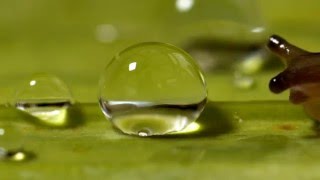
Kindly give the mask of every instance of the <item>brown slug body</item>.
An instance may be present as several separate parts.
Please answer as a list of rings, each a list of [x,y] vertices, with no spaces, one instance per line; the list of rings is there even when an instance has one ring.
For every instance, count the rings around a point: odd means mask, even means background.
[[[303,105],[307,113],[313,118],[320,121],[320,53],[314,53],[306,51],[295,46],[289,43],[285,40],[279,36],[274,35],[269,38],[268,47],[271,51],[280,57],[284,62],[286,66],[286,69],[270,80],[269,87],[270,90],[275,93],[280,93],[286,90],[286,89],[290,89],[290,101],[295,104],[299,104]]]

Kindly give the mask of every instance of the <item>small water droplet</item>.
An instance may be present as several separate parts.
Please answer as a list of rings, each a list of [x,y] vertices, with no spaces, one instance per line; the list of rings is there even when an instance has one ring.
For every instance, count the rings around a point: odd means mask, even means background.
[[[262,69],[267,62],[268,60],[267,56],[264,50],[260,49],[258,49],[238,61],[234,66],[235,71],[234,74],[234,84],[237,88],[244,89],[249,89],[253,87],[255,83],[255,81],[253,77],[254,75],[255,74],[262,70]]]
[[[3,136],[5,133],[5,129],[1,128],[0,129],[0,136]]]
[[[265,56],[267,56],[264,50],[259,49],[251,53],[238,61],[238,62],[235,66],[235,70],[245,75],[252,75],[258,72],[263,68],[266,63],[268,58]]]
[[[235,120],[236,120],[240,123],[244,122],[243,121],[243,119],[237,114],[239,113],[235,113],[233,116]]]
[[[180,12],[187,12],[192,9],[192,8],[194,4],[194,0],[176,0],[176,9]]]
[[[54,126],[64,126],[66,123],[67,109],[73,104],[73,99],[71,94],[68,88],[63,81],[56,77],[52,75],[46,74],[35,74],[28,80],[20,86],[17,90],[14,98],[11,104],[18,109],[31,115],[42,121],[44,124]]]
[[[6,155],[6,150],[4,148],[0,147],[0,160],[4,159]]]
[[[26,155],[25,153],[21,151],[16,151],[18,152],[8,152],[7,157],[8,155],[8,159],[9,158],[13,161],[21,161],[25,160],[26,156]]]
[[[33,158],[33,154],[22,149],[14,150],[7,150],[3,148],[0,147],[0,160],[3,160],[15,162],[22,162],[27,161]]]
[[[96,39],[102,43],[110,43],[115,41],[118,37],[118,31],[116,27],[114,25],[110,24],[101,24],[96,27]]]
[[[203,110],[207,100],[207,93],[205,81],[201,71],[191,56],[182,50],[169,44],[159,43],[143,43],[128,48],[115,57],[106,68],[100,80],[100,90],[99,99],[101,108],[106,117],[110,119],[114,126],[123,132],[127,134],[143,136],[162,135],[169,133],[181,131],[197,119]],[[149,131],[144,131],[140,129],[146,129]]]
[[[241,74],[242,73],[235,72],[234,80],[234,84],[237,88],[242,89],[249,89],[253,87],[255,82],[253,78],[253,77]]]

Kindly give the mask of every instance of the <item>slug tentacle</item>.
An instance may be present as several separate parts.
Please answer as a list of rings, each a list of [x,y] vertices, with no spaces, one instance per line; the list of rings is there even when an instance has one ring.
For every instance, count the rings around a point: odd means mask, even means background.
[[[289,82],[286,77],[286,74],[287,73],[283,72],[279,74],[270,80],[269,84],[269,88],[272,92],[277,94],[282,92],[289,88],[290,88],[290,86]]]
[[[308,54],[309,52],[302,49],[291,44],[281,37],[277,35],[272,35],[269,39],[269,41],[267,45],[270,50],[278,56],[283,59],[285,64],[287,65],[291,63],[292,59],[296,58],[296,57],[301,55]]]

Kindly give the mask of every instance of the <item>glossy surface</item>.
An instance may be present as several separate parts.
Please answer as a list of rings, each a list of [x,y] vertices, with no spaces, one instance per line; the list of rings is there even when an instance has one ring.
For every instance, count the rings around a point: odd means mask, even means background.
[[[274,35],[270,37],[268,45],[269,49],[277,55],[281,57],[286,65],[286,69],[275,77],[270,80],[269,86],[270,90],[275,93],[280,93],[286,90],[286,89],[290,89],[290,101],[295,104],[302,104],[305,108],[307,113],[313,118],[317,120],[320,120],[319,102],[320,98],[320,53],[312,53],[299,48],[291,44],[279,36]]]
[[[101,78],[99,98],[100,104],[105,114],[113,123],[116,127],[125,133],[138,135],[140,131],[148,131],[147,135],[159,135],[182,130],[199,116],[203,109],[207,98],[207,92],[205,80],[199,68],[192,58],[187,53],[180,49],[171,45],[162,43],[142,43],[128,48],[117,55],[114,58],[107,66]],[[124,118],[127,125],[123,126]],[[158,126],[163,128],[156,128]],[[131,123],[126,122],[131,121]]]

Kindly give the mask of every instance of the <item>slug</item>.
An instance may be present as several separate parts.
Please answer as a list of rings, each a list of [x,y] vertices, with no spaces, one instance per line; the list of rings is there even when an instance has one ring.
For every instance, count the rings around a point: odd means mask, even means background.
[[[316,120],[320,121],[320,53],[309,52],[291,44],[281,37],[277,35],[272,35],[269,39],[267,46],[273,53],[280,57],[285,65],[285,70],[280,73],[276,76],[271,79],[269,83],[269,89],[274,93],[280,93],[290,88],[290,94],[289,99],[291,103],[295,104],[299,104],[303,106],[307,114],[312,118]]]

